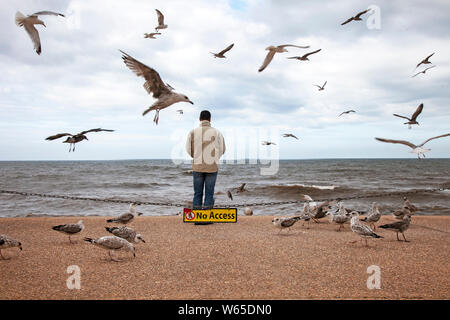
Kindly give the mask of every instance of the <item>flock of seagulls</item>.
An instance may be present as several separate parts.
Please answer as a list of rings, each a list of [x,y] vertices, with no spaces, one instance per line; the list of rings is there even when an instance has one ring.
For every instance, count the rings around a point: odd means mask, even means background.
[[[350,222],[350,230],[361,238],[360,240],[365,240],[366,247],[368,245],[367,240],[371,238],[378,239],[383,237],[375,233],[376,227],[376,223],[381,219],[381,213],[378,208],[376,202],[373,202],[369,211],[364,213],[365,216],[362,220],[360,217],[362,213],[355,210],[347,209],[342,202],[334,201],[331,202],[327,201],[320,204],[315,203],[311,197],[307,195],[302,195],[302,198],[307,201],[304,205],[302,210],[299,215],[283,217],[277,216],[272,220],[273,225],[279,229],[278,235],[283,230],[289,230],[298,221],[303,221],[308,222],[308,230],[310,221],[319,223],[319,219],[329,216],[329,223],[335,224],[339,226],[335,231],[341,231],[346,223]],[[392,216],[396,219],[401,221],[380,225],[379,228],[395,232],[397,233],[397,240],[401,241],[398,236],[398,232],[402,234],[405,242],[408,242],[405,237],[404,233],[409,227],[411,218],[418,210],[405,196],[402,208],[393,212]],[[353,241],[350,243],[355,243],[358,241]]]
[[[121,226],[119,227],[105,227],[106,231],[112,234],[111,236],[103,236],[96,239],[85,237],[83,240],[99,247],[109,251],[109,255],[112,261],[120,261],[114,255],[115,252],[121,250],[121,251],[132,252],[135,258],[135,248],[133,243],[145,242],[141,234],[140,234],[135,230],[127,226]],[[68,235],[70,244],[73,244],[71,237],[72,236],[80,234],[85,228],[82,219],[77,224],[65,224],[53,226],[52,229],[61,233]],[[142,215],[142,213],[135,211],[135,204],[130,204],[129,211],[114,218],[106,220],[107,223],[129,224],[134,220],[136,216]]]
[[[155,115],[153,120],[156,125],[158,124],[160,110],[164,109],[176,103],[183,102],[194,104],[185,94],[175,92],[173,87],[168,84],[163,82],[158,72],[154,69],[146,65],[121,50],[122,58],[126,66],[139,77],[145,78],[144,89],[157,100],[141,114],[144,116],[151,111],[155,111]],[[64,17],[63,14],[51,11],[40,11],[28,16],[23,15],[21,12],[17,12],[15,18],[16,24],[20,27],[24,27],[31,39],[38,54],[41,54],[41,45],[38,31],[34,26],[40,24],[45,27],[44,22],[38,16],[46,15],[59,16]],[[311,46],[302,46],[291,44],[276,45],[272,45],[266,48],[268,52],[262,64],[258,70],[259,73],[266,69],[273,59],[276,53],[281,53],[288,52],[287,48],[293,48],[306,49]],[[87,131],[76,135],[68,134],[61,134],[54,136],[48,137],[47,140],[53,140],[66,135],[71,136],[63,143],[70,143],[70,147],[69,151],[75,151],[75,143],[88,139],[84,134],[91,131]],[[155,32],[143,34],[145,38],[157,39],[154,37],[161,34],[160,30],[167,29],[168,25],[164,21],[164,15],[160,10],[156,9],[158,23],[155,28]],[[404,118],[408,120],[409,129],[414,124],[418,124],[416,118],[422,112],[423,104],[421,104],[414,114],[410,118],[396,114],[394,116]],[[322,49],[318,49],[302,55],[289,57],[286,59],[292,59],[302,61],[308,61],[310,55],[318,53]],[[358,13],[340,24],[345,25],[353,21],[362,21],[361,16],[372,10],[368,9]],[[218,53],[210,52],[215,58],[226,58],[225,54],[234,47],[234,42]],[[434,52],[421,60],[416,66],[416,69],[422,65],[427,65],[431,64],[430,58],[435,54]],[[375,138],[379,141],[394,143],[401,143],[411,146],[412,144],[389,139]],[[426,71],[435,67],[434,65],[412,75],[414,77],[421,73],[425,74]],[[347,110],[338,115],[340,116],[357,112],[354,110]],[[322,86],[316,85],[319,91],[324,91],[327,81]],[[418,149],[418,159],[425,149]],[[270,145],[275,143],[263,141],[263,145]],[[183,114],[183,110],[177,110],[178,114]],[[448,135],[444,134],[437,137],[443,137]],[[103,131],[114,131],[110,130],[99,129]],[[416,149],[421,145],[412,147]]]

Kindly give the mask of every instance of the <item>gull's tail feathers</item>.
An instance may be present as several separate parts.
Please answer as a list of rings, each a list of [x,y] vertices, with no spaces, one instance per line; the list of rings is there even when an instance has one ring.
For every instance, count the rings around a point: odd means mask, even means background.
[[[16,25],[21,26],[23,26],[24,22],[24,20],[27,18],[19,11],[18,11],[15,16],[15,21]]]

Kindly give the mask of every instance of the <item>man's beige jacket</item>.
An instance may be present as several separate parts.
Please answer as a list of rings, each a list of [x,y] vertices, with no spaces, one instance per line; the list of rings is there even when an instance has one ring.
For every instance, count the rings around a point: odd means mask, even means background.
[[[216,129],[212,127],[209,121],[203,120],[198,127],[192,130],[189,134],[186,143],[186,151],[193,159],[193,163],[192,170],[198,172],[206,172],[210,173],[218,171],[218,165],[220,157],[224,154],[226,149],[224,139],[221,133]]]

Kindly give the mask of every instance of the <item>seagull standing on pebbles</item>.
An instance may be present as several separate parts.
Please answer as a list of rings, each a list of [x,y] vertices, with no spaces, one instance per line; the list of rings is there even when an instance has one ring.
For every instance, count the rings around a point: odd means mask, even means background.
[[[116,236],[124,239],[130,242],[130,243],[134,242],[137,243],[141,240],[144,244],[146,242],[145,241],[142,237],[142,235],[137,233],[136,231],[131,228],[124,226],[120,226],[122,227],[105,227],[106,231]]]
[[[142,213],[138,212],[135,211],[135,204],[130,204],[129,211],[120,215],[116,218],[110,219],[106,221],[109,223],[113,222],[116,223],[127,224],[134,220],[135,217],[138,216],[142,215]]]
[[[368,223],[373,227],[374,230],[376,230],[376,227],[375,222],[378,222],[381,217],[381,214],[377,207],[377,203],[373,201],[371,210],[369,213],[366,217],[361,220]]]
[[[113,252],[121,250],[129,252],[132,252],[134,257],[136,257],[135,253],[135,249],[133,245],[125,239],[115,236],[104,236],[97,239],[88,238],[84,238],[84,241],[89,242],[99,247],[109,251],[109,255],[112,261],[117,261],[115,262],[121,261],[113,256]]]
[[[412,118],[405,117],[407,116],[402,116],[397,114],[393,114],[394,116],[402,118],[407,120],[409,121],[404,123],[404,124],[408,124],[408,129],[411,129],[411,125],[417,124],[418,126],[419,124],[416,120],[422,111],[424,106],[423,103],[421,103],[411,117]]]
[[[300,217],[298,216],[294,217],[275,217],[272,221],[273,225],[278,228],[280,228],[280,230],[278,234],[284,229],[288,228],[288,232],[289,231],[291,226],[295,224],[296,222],[300,220]]]
[[[14,247],[18,247],[22,252],[22,246],[21,242],[8,236],[0,234],[0,257],[3,259],[7,260],[11,259],[9,258],[4,257],[1,251],[3,249],[11,248]]]
[[[336,213],[331,213],[329,214],[331,222],[333,222],[337,224],[339,224],[339,228],[336,230],[339,231],[344,227],[344,223],[348,222],[351,218],[352,217],[350,213],[348,212],[347,211],[342,203],[341,203],[339,207],[339,211]]]
[[[410,142],[402,140],[395,140],[379,138],[374,138],[377,140],[382,142],[398,144],[403,144],[410,147],[412,149],[411,153],[416,153],[418,157],[419,161],[421,159],[420,156],[421,154],[425,159],[425,152],[431,151],[431,149],[428,149],[422,148],[427,142],[432,140],[435,139],[443,137],[450,136],[450,132],[442,135],[430,138],[418,145],[415,145]]]
[[[264,61],[260,68],[257,71],[262,72],[269,64],[272,60],[275,54],[276,53],[289,52],[284,48],[287,47],[294,47],[301,48],[305,49],[310,47],[308,46],[301,46],[286,44],[287,45],[272,46],[266,47],[268,48],[264,49],[269,51],[266,56]]]
[[[85,227],[82,220],[81,220],[77,222],[79,223],[73,224],[66,224],[54,226],[51,228],[54,230],[65,234],[69,236],[69,242],[72,243],[73,243],[71,240],[71,236],[76,234],[79,233],[84,230]]]
[[[382,238],[384,237],[380,236],[373,231],[372,230],[369,226],[362,224],[359,219],[359,213],[355,211],[353,211],[350,213],[352,216],[350,223],[350,227],[352,231],[358,235],[363,239],[365,240],[366,246],[368,246],[367,239],[370,238]],[[358,241],[356,241],[351,242],[354,243]]]
[[[157,14],[158,20],[158,25],[155,29],[157,33],[160,29],[165,29],[169,26],[165,24],[164,23],[164,15],[157,9],[155,9]]]
[[[154,119],[155,124],[158,124],[160,110],[168,107],[177,102],[186,102],[194,104],[186,95],[177,93],[170,89],[162,80],[157,71],[145,65],[124,52],[120,51],[123,55],[122,58],[126,66],[138,76],[142,76],[145,80],[144,87],[148,94],[153,94],[153,97],[157,99],[155,103],[143,112],[143,116],[154,109],[156,112]]]
[[[17,12],[15,18],[15,22],[17,26],[22,27],[22,25],[30,37],[33,43],[35,51],[39,56],[41,53],[41,46],[40,37],[38,31],[33,25],[40,24],[46,27],[44,22],[37,17],[40,15],[50,15],[66,17],[64,15],[59,13],[48,11],[40,11],[26,17],[21,12]]]
[[[401,241],[398,236],[399,231],[403,236],[405,242],[408,242],[405,237],[404,232],[409,228],[411,219],[409,214],[406,214],[401,221],[396,222],[388,224],[382,225],[379,227],[381,228],[392,231],[396,232],[398,242],[399,241]]]
[[[212,55],[216,58],[227,58],[223,55],[228,51],[231,50],[231,49],[234,45],[234,43],[230,45],[226,48],[218,53],[215,53],[211,52]]]

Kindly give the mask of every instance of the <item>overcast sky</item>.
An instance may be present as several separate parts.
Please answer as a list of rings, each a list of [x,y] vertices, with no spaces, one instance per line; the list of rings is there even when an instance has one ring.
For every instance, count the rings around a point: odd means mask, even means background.
[[[430,137],[450,132],[450,2],[446,0],[422,1],[294,1],[242,0],[218,1],[196,0],[133,1],[81,0],[2,0],[0,14],[0,160],[60,160],[141,159],[183,157],[186,134],[197,125],[199,112],[205,108],[211,111],[213,125],[224,133],[228,149],[227,157],[254,156],[251,150],[265,151],[273,146],[271,157],[277,154],[283,159],[338,158],[414,158],[407,146],[379,143],[374,137],[401,139],[419,144]],[[159,125],[153,124],[154,111],[142,117],[142,112],[155,101],[143,88],[144,79],[138,77],[124,65],[119,49],[158,71],[163,80],[191,99],[195,104],[179,103],[161,111]],[[63,13],[67,17],[41,16],[47,27],[38,25],[42,44],[42,55],[37,55],[25,30],[15,25],[14,17],[17,10],[27,15],[44,9]],[[117,130],[113,132],[92,133],[70,153],[64,139],[45,141],[46,136],[64,132],[75,133],[97,127]],[[289,52],[276,54],[270,65],[262,73],[257,72],[267,54],[266,46],[282,44],[310,45],[309,49],[288,48]],[[450,137],[430,141],[426,146],[432,149],[427,156],[433,158],[450,158]],[[421,102],[425,108],[418,118],[420,125],[409,130],[393,113],[410,116]],[[168,26],[157,39],[143,39],[144,32],[152,32],[157,24],[156,7],[163,12]],[[416,69],[417,62],[434,52],[431,60],[436,67],[412,79],[414,73],[424,69],[423,65]],[[340,25],[343,21],[370,6],[375,10],[362,16],[363,21]],[[320,48],[320,52],[311,56],[309,62],[285,59]],[[219,52],[231,43],[235,45],[225,59],[215,59],[209,52]],[[262,148],[261,140],[275,141],[278,145]],[[353,108],[357,113],[337,117],[341,112]],[[280,137],[287,132],[295,134],[300,140]],[[325,90],[319,91],[314,85],[326,82]],[[184,110],[183,116],[177,113],[178,108]]]

